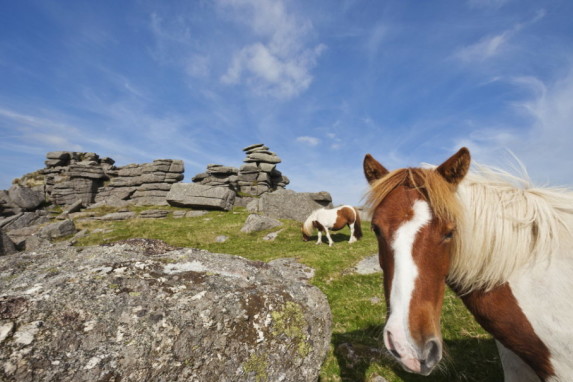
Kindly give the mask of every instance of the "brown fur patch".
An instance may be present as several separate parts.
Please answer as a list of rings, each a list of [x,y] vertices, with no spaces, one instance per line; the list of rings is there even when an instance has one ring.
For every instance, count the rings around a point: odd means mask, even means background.
[[[313,227],[317,229],[322,232],[326,232],[325,228],[324,227],[320,222],[315,220],[314,222],[313,220]]]
[[[511,290],[510,286],[506,283],[487,292],[475,291],[461,296],[465,305],[475,317],[477,322],[489,332],[506,347],[515,353],[534,370],[537,375],[543,380],[555,375],[550,359],[550,351],[536,334],[529,321],[521,309]]]
[[[355,219],[355,214],[354,210],[346,207],[342,208],[337,211],[337,218],[332,228],[331,229],[335,231],[339,230],[343,228],[347,225],[353,223]]]

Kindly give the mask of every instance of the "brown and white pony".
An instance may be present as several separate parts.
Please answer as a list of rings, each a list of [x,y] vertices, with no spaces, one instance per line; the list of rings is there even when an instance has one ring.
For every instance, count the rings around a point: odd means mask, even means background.
[[[314,230],[318,229],[318,239],[316,244],[322,244],[322,234],[324,231],[330,246],[334,245],[328,230],[336,231],[348,226],[351,232],[350,236],[349,243],[353,243],[362,237],[361,223],[359,213],[354,207],[348,205],[344,205],[339,207],[331,209],[320,208],[311,213],[302,226],[302,235],[304,241],[308,241]]]
[[[407,371],[428,375],[442,358],[442,339],[440,329],[440,315],[446,283],[458,294],[479,323],[494,336],[500,353],[506,381],[573,381],[573,193],[567,190],[532,188],[519,178],[488,168],[470,172],[470,152],[463,148],[436,168],[407,168],[390,172],[367,153],[364,162],[364,173],[370,185],[367,201],[372,210],[372,227],[378,240],[380,264],[384,274],[384,285],[388,314],[383,334],[385,346]]]

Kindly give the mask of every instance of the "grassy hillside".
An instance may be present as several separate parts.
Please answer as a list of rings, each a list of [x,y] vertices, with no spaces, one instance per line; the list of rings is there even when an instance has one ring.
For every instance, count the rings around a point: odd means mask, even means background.
[[[335,245],[331,247],[301,241],[300,223],[284,219],[283,226],[269,231],[247,234],[239,232],[249,214],[243,208],[230,212],[210,212],[206,215],[192,218],[138,219],[116,222],[76,220],[77,228],[88,229],[88,235],[78,241],[76,245],[89,245],[106,243],[136,237],[160,239],[174,246],[199,248],[214,252],[238,255],[255,260],[267,261],[278,258],[293,257],[316,270],[316,274],[312,282],[328,296],[334,322],[331,348],[321,373],[321,381],[369,381],[379,374],[389,381],[499,381],[503,379],[494,341],[478,326],[459,300],[449,290],[445,298],[442,320],[442,328],[447,353],[440,368],[428,377],[416,376],[405,372],[386,354],[380,341],[386,312],[380,274],[358,275],[351,271],[359,261],[377,252],[376,243],[368,223],[364,223],[364,238],[351,246],[346,242],[349,237],[348,229],[333,234]],[[265,235],[279,229],[283,229],[275,241],[262,240]],[[218,235],[226,235],[229,239],[221,244],[215,240]],[[100,214],[111,211],[100,210]]]

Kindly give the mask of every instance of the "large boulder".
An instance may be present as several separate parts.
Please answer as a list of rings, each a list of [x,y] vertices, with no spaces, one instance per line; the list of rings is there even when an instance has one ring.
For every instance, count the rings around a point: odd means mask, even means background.
[[[0,257],[0,279],[3,283],[0,298],[0,380],[7,382],[50,381],[175,381],[316,381],[330,343],[331,315],[326,298],[319,289],[306,283],[311,271],[293,260],[271,264],[249,261],[238,257],[191,249],[172,250],[163,246],[118,245],[77,248],[62,245],[43,247],[35,251]]]
[[[9,236],[6,235],[4,231],[0,229],[0,256],[9,255],[14,253],[17,252],[16,246],[15,245],[12,241]]]
[[[194,183],[177,183],[172,186],[166,197],[167,202],[172,206],[193,208],[200,209],[209,209],[230,210],[233,206],[235,198],[235,193],[228,188],[203,185]]]
[[[249,233],[261,231],[277,227],[283,225],[279,220],[274,219],[267,216],[263,216],[256,214],[250,214],[247,219],[244,225],[241,229],[241,232],[245,233]]]
[[[250,212],[256,212],[277,219],[292,219],[300,222],[304,222],[311,212],[319,208],[328,207],[332,207],[332,196],[327,192],[310,193],[306,192],[301,193],[290,190],[279,189],[271,193],[264,194],[259,198],[250,203],[247,207]]]
[[[40,207],[45,201],[43,193],[39,191],[27,187],[23,187],[15,184],[8,190],[8,194],[12,202],[22,209],[26,211],[33,211]]]

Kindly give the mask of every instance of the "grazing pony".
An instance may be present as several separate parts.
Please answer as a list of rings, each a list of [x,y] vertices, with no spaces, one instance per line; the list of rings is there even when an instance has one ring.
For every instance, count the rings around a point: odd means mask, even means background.
[[[321,244],[322,240],[322,232],[324,232],[328,238],[329,246],[334,245],[328,230],[338,231],[348,225],[351,231],[349,243],[353,243],[362,237],[361,223],[359,213],[354,207],[348,205],[344,205],[339,207],[331,209],[327,209],[323,208],[313,211],[303,224],[302,229],[303,240],[308,241],[314,230],[318,229],[318,239],[316,244]]]
[[[459,296],[476,319],[496,340],[504,371],[505,381],[573,381],[573,191],[529,187],[526,181],[494,169],[484,168],[470,172],[470,152],[463,148],[436,168],[408,168],[389,172],[368,153],[364,160],[364,173],[370,185],[367,200],[372,212],[372,227],[378,241],[379,259],[384,275],[384,285],[388,314],[383,336],[385,346],[407,371],[428,375],[442,358],[442,339],[440,329],[440,316],[446,284]]]

